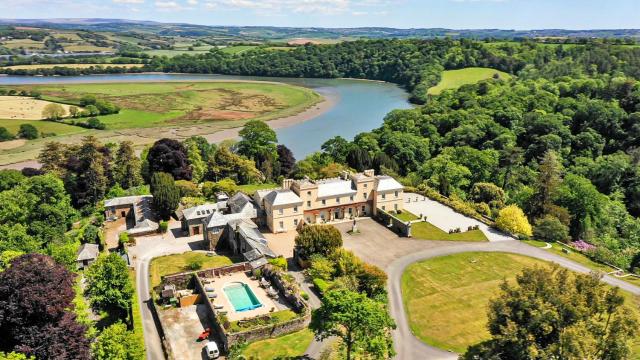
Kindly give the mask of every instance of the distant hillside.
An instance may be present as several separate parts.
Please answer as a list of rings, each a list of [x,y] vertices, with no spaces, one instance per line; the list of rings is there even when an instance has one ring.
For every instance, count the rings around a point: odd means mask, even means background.
[[[80,29],[96,31],[125,32],[135,31],[163,36],[183,36],[194,37],[213,36],[240,41],[251,41],[284,40],[298,38],[333,39],[350,38],[426,38],[448,37],[461,38],[495,38],[500,39],[533,38],[627,38],[640,39],[640,29],[573,30],[557,29],[525,30],[481,29],[463,29],[427,28],[405,29],[374,27],[352,28],[320,28],[316,27],[302,28],[258,26],[212,26],[177,23],[162,23],[151,21],[143,21],[119,19],[79,18],[77,19],[0,19],[0,24],[31,26],[64,29]]]

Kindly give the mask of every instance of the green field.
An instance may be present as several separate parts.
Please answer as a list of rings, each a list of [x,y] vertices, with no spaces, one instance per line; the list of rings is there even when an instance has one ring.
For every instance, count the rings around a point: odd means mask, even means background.
[[[153,258],[149,266],[149,273],[152,288],[160,285],[162,276],[191,270],[186,266],[193,261],[199,261],[202,265],[202,269],[219,267],[232,264],[233,260],[225,256],[208,256],[204,253],[200,252],[186,252],[181,254],[171,255]]]
[[[259,341],[249,344],[242,354],[248,360],[265,360],[284,359],[295,358],[303,355],[311,342],[314,336],[311,330],[306,329],[276,338]]]
[[[11,133],[15,135],[18,131],[21,124],[30,124],[36,127],[40,133],[54,133],[59,136],[62,135],[68,135],[86,132],[88,129],[56,122],[37,120],[26,120],[4,119],[0,119],[0,127],[5,127]]]
[[[488,240],[481,230],[473,230],[457,233],[450,234],[442,230],[430,223],[422,221],[424,222],[412,223],[411,230],[412,237],[418,239],[431,240],[454,241],[483,242]]]
[[[447,70],[442,73],[442,79],[436,86],[432,87],[428,90],[428,94],[433,95],[438,95],[444,90],[457,88],[463,85],[476,83],[480,81],[492,78],[496,73],[499,74],[500,78],[507,80],[511,78],[510,74],[497,70],[489,68],[484,68],[472,67],[458,70]]]
[[[515,254],[501,253],[470,252],[435,258],[415,263],[406,268],[402,278],[402,291],[404,307],[413,333],[425,343],[439,348],[456,352],[464,352],[468,346],[489,339],[490,335],[486,328],[488,303],[490,298],[496,295],[503,280],[512,281],[517,273],[521,272],[524,268],[536,265],[547,265],[547,262]],[[638,298],[626,293],[627,300],[636,313],[640,313]],[[640,349],[640,342],[635,348],[636,354]]]

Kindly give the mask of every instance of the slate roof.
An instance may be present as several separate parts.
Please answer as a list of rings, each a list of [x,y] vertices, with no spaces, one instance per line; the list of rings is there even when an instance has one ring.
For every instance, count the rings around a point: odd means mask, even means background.
[[[246,217],[253,218],[257,217],[257,206],[253,202],[251,198],[242,192],[238,192],[228,200],[227,199],[227,204],[229,208],[231,213],[245,213]]]
[[[353,188],[353,184],[351,180],[333,179],[317,181],[318,187],[318,198],[324,198],[338,196],[347,196],[354,195],[358,192]]]
[[[264,201],[274,206],[285,205],[302,205],[303,202],[298,195],[294,192],[290,190],[273,190],[265,196]]]
[[[133,196],[119,197],[106,200],[105,201],[104,206],[107,207],[114,207],[126,205],[133,205],[140,201],[142,199],[146,197],[148,197],[152,198],[152,195],[144,195],[140,196]]]
[[[217,208],[217,204],[208,203],[206,204],[200,205],[182,210],[182,215],[186,220],[190,220],[204,218],[209,216],[215,212]]]
[[[404,188],[401,184],[392,177],[390,176],[385,175],[381,175],[376,177],[377,181],[376,190],[379,191],[388,191],[403,190]]]
[[[90,260],[94,260],[98,257],[99,253],[99,245],[95,244],[86,243],[81,245],[78,251],[78,252],[76,260],[79,261]]]
[[[242,237],[252,249],[256,250],[262,254],[268,257],[274,258],[278,256],[268,247],[268,242],[259,230],[257,225],[252,221],[248,219],[239,219],[230,222],[229,224],[233,229],[238,231]]]

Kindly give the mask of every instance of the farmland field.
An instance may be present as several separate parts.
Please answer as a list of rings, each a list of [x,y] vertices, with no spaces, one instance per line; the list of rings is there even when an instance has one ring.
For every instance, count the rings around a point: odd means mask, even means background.
[[[29,97],[17,96],[0,96],[0,119],[36,120],[42,119],[42,112],[46,105],[53,103],[45,100],[40,100]],[[68,114],[69,105],[62,104]]]
[[[0,67],[0,70],[5,69],[19,70],[32,69],[50,69],[56,67],[65,67],[78,69],[82,69],[99,66],[106,67],[122,67],[129,68],[140,67],[144,64],[113,64],[107,63],[105,64],[40,64],[18,65],[14,65],[10,66]]]
[[[467,347],[488,339],[490,335],[486,327],[488,303],[490,298],[496,295],[502,280],[513,281],[516,275],[525,268],[536,265],[545,266],[547,262],[519,255],[504,253],[487,253],[469,252],[435,258],[415,263],[407,267],[402,277],[402,293],[405,310],[407,314],[412,332],[420,339],[428,344],[439,348],[456,352],[464,352]],[[630,308],[638,309],[639,298],[626,293],[626,303]],[[640,342],[634,345],[634,354],[640,354]]]
[[[493,77],[495,73],[499,74],[500,78],[507,80],[511,78],[510,74],[497,70],[489,68],[483,68],[471,67],[473,68],[468,68],[456,70],[448,70],[443,72],[441,81],[435,86],[428,90],[428,94],[437,95],[443,91],[449,89],[454,89],[467,84],[473,84]]]

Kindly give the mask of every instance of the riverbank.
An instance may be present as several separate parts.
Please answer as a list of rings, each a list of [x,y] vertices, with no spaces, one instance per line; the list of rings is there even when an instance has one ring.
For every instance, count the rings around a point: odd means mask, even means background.
[[[82,137],[90,134],[95,136],[103,142],[117,142],[125,139],[132,140],[137,148],[141,148],[163,137],[169,137],[179,139],[185,139],[191,136],[202,136],[211,143],[216,143],[237,138],[243,126],[235,126],[227,128],[223,128],[205,124],[179,127],[166,127],[97,131],[86,130],[81,133],[67,136],[39,139],[31,141],[17,140],[0,143],[0,169],[13,169],[20,170],[24,168],[39,168],[40,164],[36,159],[45,143],[51,141],[58,141],[65,144],[71,144],[79,142]],[[274,119],[266,122],[275,130],[293,126],[313,119],[325,113],[335,106],[339,100],[338,94],[325,90],[321,101],[296,114]]]

